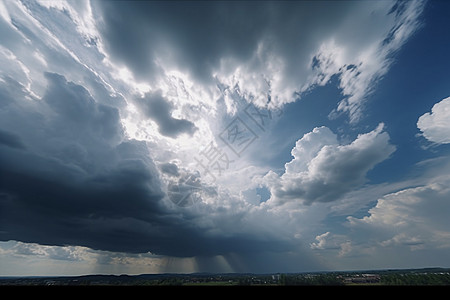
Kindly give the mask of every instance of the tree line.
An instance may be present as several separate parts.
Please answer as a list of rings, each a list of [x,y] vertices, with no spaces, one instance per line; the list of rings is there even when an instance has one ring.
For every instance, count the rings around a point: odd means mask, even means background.
[[[401,274],[388,274],[381,276],[381,280],[380,283],[384,285],[450,285],[450,273],[419,273],[405,274],[399,273]]]
[[[303,275],[280,274],[279,285],[312,285],[343,285],[343,281],[334,274],[330,273],[331,274],[320,274],[307,276]]]

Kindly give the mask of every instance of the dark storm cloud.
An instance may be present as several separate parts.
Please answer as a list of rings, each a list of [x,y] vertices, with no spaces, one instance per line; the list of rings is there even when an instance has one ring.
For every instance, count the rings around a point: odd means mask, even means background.
[[[83,245],[100,249],[119,248],[122,241],[111,238],[132,220],[151,221],[161,209],[158,202],[164,195],[160,188],[157,169],[148,155],[146,146],[141,142],[124,140],[118,110],[114,108],[97,103],[82,86],[66,81],[64,77],[54,73],[45,73],[49,85],[41,103],[25,100],[26,91],[12,87],[9,92],[16,98],[1,110],[2,128],[12,127],[22,139],[27,141],[28,151],[18,151],[18,146],[22,145],[18,137],[2,131],[1,138],[16,147],[1,147],[1,178],[0,189],[3,196],[1,203],[1,240],[15,239],[30,242],[61,245],[66,244]],[[119,223],[111,227],[107,225],[108,220]]]
[[[98,3],[101,7],[103,14],[104,25],[101,29],[109,52],[131,67],[137,76],[141,79],[146,79],[158,69],[155,58],[165,53],[174,57],[177,64],[185,70],[189,70],[200,78],[207,77],[210,66],[218,62],[224,52],[238,52],[241,58],[249,57],[258,38],[257,32],[264,22],[264,15],[250,23],[245,21],[247,16],[261,10],[261,6],[250,3],[240,5],[242,9],[234,11],[232,6],[219,3],[197,2],[188,4],[180,2],[143,2],[121,3],[104,2]],[[129,22],[130,18],[134,21]]]
[[[113,141],[118,138],[122,138],[120,121],[118,109],[105,105],[97,104],[88,91],[83,87],[71,82],[67,82],[63,76],[52,73],[44,73],[49,82],[49,87],[43,99],[58,116],[64,116],[64,118],[58,118],[54,120],[56,128],[68,134],[82,134],[82,139],[92,137],[99,137],[106,141]]]
[[[163,173],[173,176],[179,176],[179,169],[177,165],[172,163],[165,163],[160,165],[160,168]]]
[[[24,149],[25,147],[20,138],[15,135],[11,133],[0,130],[0,145],[3,145],[11,147],[20,149]]]
[[[147,93],[144,98],[137,100],[138,107],[141,107],[143,113],[157,123],[158,125],[159,132],[163,135],[174,138],[181,134],[186,133],[192,135],[197,129],[193,123],[187,120],[183,119],[179,119],[173,118],[171,114],[173,109],[173,105],[161,95],[160,90],[159,92]]]
[[[120,122],[120,117],[118,109],[98,103],[83,86],[67,81],[64,76],[47,72],[48,89],[42,99],[34,99],[20,83],[4,78],[0,86],[2,93],[0,116],[1,137],[0,152],[0,241],[15,240],[50,245],[74,245],[103,250],[135,253],[150,252],[158,254],[178,256],[213,255],[234,251],[238,252],[286,249],[285,243],[278,243],[246,234],[234,235],[209,234],[212,225],[206,228],[198,225],[196,219],[203,217],[170,209],[170,202],[165,202],[161,179],[145,143],[125,138]],[[176,164],[162,164],[163,172],[177,176]]]

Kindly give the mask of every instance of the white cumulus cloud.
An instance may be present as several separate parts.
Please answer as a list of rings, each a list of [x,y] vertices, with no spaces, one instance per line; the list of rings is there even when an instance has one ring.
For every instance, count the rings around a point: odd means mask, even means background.
[[[376,129],[368,133],[359,135],[352,143],[345,145],[340,145],[335,134],[325,127],[316,128],[297,141],[296,145],[292,151],[293,159],[285,165],[285,173],[279,177],[273,172],[268,173],[265,178],[267,183],[271,188],[272,195],[279,200],[284,201],[288,199],[298,199],[307,204],[315,202],[330,202],[338,199],[350,191],[364,184],[366,180],[366,173],[379,163],[385,160],[397,149],[389,143],[389,136],[384,130],[384,124],[380,123]]]
[[[434,105],[431,111],[424,114],[418,119],[417,126],[422,132],[424,137],[428,139],[429,141],[440,144],[445,144],[450,143],[450,97],[447,97]]]

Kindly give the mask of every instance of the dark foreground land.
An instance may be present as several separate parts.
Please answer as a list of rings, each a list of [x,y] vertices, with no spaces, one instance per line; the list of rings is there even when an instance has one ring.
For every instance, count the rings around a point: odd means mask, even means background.
[[[334,272],[328,272],[273,274],[240,274],[236,273],[218,274],[199,273],[189,274],[154,274],[132,275],[97,275],[53,277],[0,277],[0,285],[7,286],[287,286],[294,286],[298,285],[309,286],[338,286],[351,285],[355,286],[370,285],[394,285],[398,286],[407,285],[412,285],[416,286],[429,285],[433,286],[450,285],[450,268],[428,268],[426,269],[385,270]]]

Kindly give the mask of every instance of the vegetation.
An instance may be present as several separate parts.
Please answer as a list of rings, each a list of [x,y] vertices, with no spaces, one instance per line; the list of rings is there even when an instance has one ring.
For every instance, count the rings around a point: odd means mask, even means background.
[[[395,274],[387,274],[382,276],[380,283],[384,285],[450,285],[450,273],[413,273],[409,274],[397,273]]]
[[[305,275],[291,275],[281,274],[279,284],[282,285],[343,285],[343,280],[333,273],[323,273],[325,274]]]

